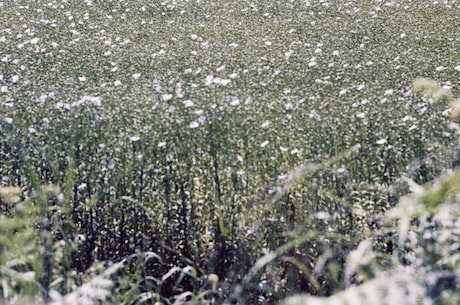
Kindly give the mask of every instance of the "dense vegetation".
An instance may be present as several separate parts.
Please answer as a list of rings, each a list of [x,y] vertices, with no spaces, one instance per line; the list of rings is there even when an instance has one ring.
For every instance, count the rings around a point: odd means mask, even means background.
[[[451,124],[453,96],[460,96],[460,6],[454,1],[319,0],[315,1],[209,0],[143,1],[43,1],[0,0],[0,303],[14,304],[28,297],[35,303],[88,304],[98,301],[110,304],[177,304],[181,302],[257,304],[324,302],[322,298],[361,283],[354,294],[346,290],[342,299],[362,293],[360,287],[380,287],[394,278],[404,296],[416,291],[427,301],[456,305],[459,299],[459,245],[458,172],[440,181],[440,190],[420,187],[458,165],[458,137]],[[422,76],[440,81],[439,85],[423,79],[412,88],[412,82]],[[410,189],[419,193],[400,200]],[[426,275],[420,282],[413,273]]]

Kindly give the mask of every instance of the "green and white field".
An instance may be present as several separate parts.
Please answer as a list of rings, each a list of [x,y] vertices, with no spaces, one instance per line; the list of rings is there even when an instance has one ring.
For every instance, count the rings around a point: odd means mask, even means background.
[[[7,0],[0,3],[0,304],[134,304],[408,304],[460,304],[460,172],[455,169],[460,162],[458,127],[460,98],[460,2],[453,0],[303,0],[136,0]]]

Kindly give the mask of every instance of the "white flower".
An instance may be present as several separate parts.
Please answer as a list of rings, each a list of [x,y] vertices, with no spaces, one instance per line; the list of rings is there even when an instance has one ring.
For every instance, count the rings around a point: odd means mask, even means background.
[[[332,55],[337,56],[341,53],[337,50],[334,50],[332,53]]]
[[[316,120],[316,121],[320,121],[321,120],[321,116],[314,110],[312,110],[309,115],[310,118]]]
[[[376,143],[376,144],[381,145],[388,143],[387,142],[387,140],[385,139],[379,139],[381,140],[377,140]]]
[[[221,85],[226,86],[232,81],[229,79],[222,79],[220,83]]]
[[[85,82],[86,81],[86,77],[84,76],[80,76],[82,77],[78,77],[79,81],[81,82]]]
[[[193,101],[189,100],[184,100],[186,101],[183,101],[184,106],[188,108],[189,107],[195,106],[194,105]]]
[[[284,55],[285,55],[286,60],[288,59],[293,55],[294,51],[290,49],[291,50],[286,51]]]
[[[114,86],[120,86],[122,84],[120,80],[115,80],[117,81],[114,81],[113,85],[114,83]]]
[[[403,123],[404,122],[408,121],[412,121],[415,119],[411,116],[407,115],[406,116],[402,118]]]
[[[1,93],[5,93],[9,92],[8,87],[6,86],[2,86],[1,88],[0,86],[0,91]]]
[[[235,97],[234,97],[230,103],[231,106],[238,106],[240,103],[239,99]]]
[[[17,83],[19,80],[19,75],[14,75],[12,78],[12,82],[15,83]]]
[[[199,127],[199,123],[195,121],[194,121],[190,123],[189,126],[192,130],[193,129]]]
[[[135,79],[139,79],[141,75],[141,73],[135,73],[131,76]]]
[[[402,39],[406,37],[406,33],[401,33],[400,38]]]
[[[236,170],[236,175],[239,176],[241,176],[245,174],[245,171],[243,170],[238,170],[237,172]]]
[[[132,136],[130,139],[131,142],[136,142],[140,140],[140,137],[138,136]]]
[[[173,95],[171,94],[164,94],[160,97],[162,97],[163,101],[167,101],[172,99]]]
[[[347,89],[343,89],[339,91],[339,95],[345,95],[347,93]]]
[[[30,40],[31,45],[32,44],[37,44],[39,40],[39,39],[40,38],[36,37]]]
[[[5,117],[7,118],[4,118],[4,121],[9,124],[12,124],[13,123],[13,119],[9,117]]]
[[[384,94],[385,96],[392,95],[394,91],[393,89],[387,89],[389,90],[385,90]]]
[[[363,112],[359,113],[356,115],[356,117],[361,119],[365,118],[366,114]]]
[[[459,72],[460,72],[460,65],[459,65],[454,68],[454,69]]]
[[[444,137],[450,137],[451,135],[451,133],[449,132],[444,131],[442,134]]]
[[[444,71],[445,69],[446,68],[442,66],[438,66],[437,68],[436,66],[436,71],[441,72],[439,71]]]
[[[264,148],[265,147],[269,144],[269,141],[265,141],[261,143],[260,146],[260,147]]]
[[[270,124],[270,121],[265,121],[261,126],[261,128],[268,128]]]
[[[231,73],[229,76],[230,79],[234,79],[237,78],[238,74],[236,73]]]
[[[225,65],[223,65],[219,66],[217,69],[216,67],[216,72],[219,72],[225,70]]]
[[[166,146],[166,142],[159,142],[158,145],[159,148],[165,147]]]
[[[208,86],[212,85],[214,81],[214,76],[212,75],[207,75],[205,79],[205,85]]]
[[[291,155],[296,155],[300,153],[300,150],[298,149],[292,149],[290,152]]]

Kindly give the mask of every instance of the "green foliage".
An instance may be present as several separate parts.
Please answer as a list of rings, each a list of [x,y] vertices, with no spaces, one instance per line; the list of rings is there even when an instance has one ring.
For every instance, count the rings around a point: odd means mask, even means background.
[[[73,295],[114,262],[124,262],[110,278],[113,286],[103,280],[101,302],[113,304],[149,304],[188,301],[219,304],[229,299],[236,286],[242,289],[240,303],[275,303],[288,295],[306,292],[316,296],[327,296],[346,288],[343,280],[348,254],[367,238],[371,238],[378,266],[362,266],[362,278],[349,279],[351,285],[375,276],[374,269],[390,265],[394,244],[398,244],[394,226],[387,230],[381,220],[407,188],[399,179],[404,174],[415,183],[424,184],[458,163],[456,134],[450,129],[449,104],[453,95],[458,95],[457,5],[444,1],[241,1],[53,1],[0,0],[0,187],[20,188],[24,195],[1,196],[2,269],[16,253],[10,247],[25,244],[30,248],[33,265],[24,267],[24,272],[34,271],[31,294],[40,290],[45,298]],[[436,208],[452,192],[453,187],[435,188],[422,202]],[[22,294],[25,286],[8,278],[8,293]],[[254,271],[260,256],[274,254],[271,262]],[[410,82],[421,75],[440,80],[440,84],[425,79],[412,89]],[[291,242],[299,236],[310,236],[303,243]],[[210,285],[209,278],[219,278],[218,283]],[[104,292],[113,289],[111,297]]]

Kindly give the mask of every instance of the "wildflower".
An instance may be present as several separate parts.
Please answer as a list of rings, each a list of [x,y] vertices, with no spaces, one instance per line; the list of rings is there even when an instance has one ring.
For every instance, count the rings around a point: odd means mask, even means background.
[[[387,143],[387,140],[385,139],[381,139],[379,140],[378,141],[377,139],[376,144],[381,145],[383,145]]]
[[[164,94],[160,97],[162,97],[163,101],[167,101],[172,99],[173,95],[171,94]]]
[[[186,101],[183,101],[184,106],[188,108],[188,107],[192,107],[194,105],[193,101],[189,100],[184,100]]]
[[[211,86],[213,84],[214,80],[214,76],[212,75],[207,75],[205,79],[205,85],[207,86]]]
[[[286,51],[284,55],[285,55],[286,60],[287,60],[293,55],[294,51],[290,49],[287,51]]]
[[[441,66],[440,66],[435,69],[437,70],[435,71],[440,72],[445,70],[445,67]]]
[[[300,150],[295,148],[296,149],[292,149],[290,152],[291,155],[296,155],[300,153]]]
[[[195,121],[194,121],[190,123],[189,126],[191,129],[195,129],[195,128],[199,127],[199,123]]]
[[[232,81],[229,79],[222,79],[220,83],[221,85],[226,86]]]
[[[198,121],[199,123],[203,124],[206,120],[206,116],[202,115],[203,116],[199,116]]]
[[[260,147],[264,148],[265,147],[269,144],[269,141],[265,141],[261,143],[260,146]]]
[[[264,128],[268,128],[270,124],[270,121],[266,121],[259,127]]]
[[[316,120],[316,121],[320,121],[321,119],[320,113],[319,115],[315,110],[312,110],[309,115],[310,118]]]
[[[385,96],[392,95],[394,91],[393,89],[387,89],[389,90],[385,90],[384,94]]]
[[[238,106],[240,103],[239,99],[235,97],[233,97],[231,102],[230,103],[231,106]]]

